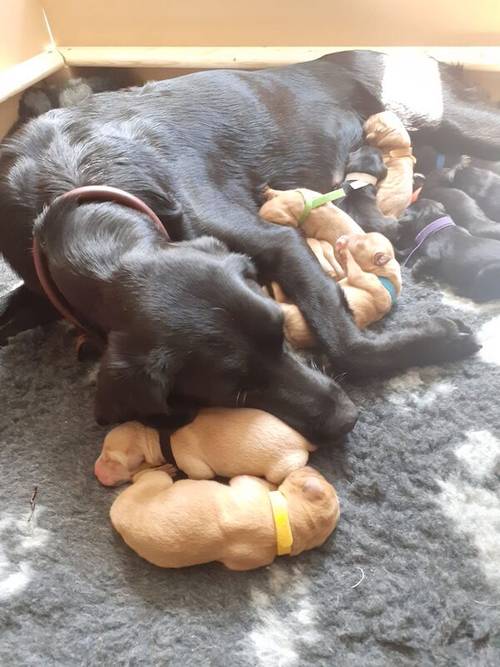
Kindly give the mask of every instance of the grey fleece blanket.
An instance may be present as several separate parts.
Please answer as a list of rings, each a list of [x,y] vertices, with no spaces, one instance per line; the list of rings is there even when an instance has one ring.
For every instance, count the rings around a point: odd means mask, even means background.
[[[484,347],[476,357],[445,367],[412,369],[394,378],[350,386],[346,378],[345,387],[362,410],[360,421],[342,448],[322,450],[312,461],[336,485],[343,513],[337,530],[324,547],[296,558],[281,557],[269,568],[247,573],[233,573],[216,564],[173,572],[155,568],[132,553],[112,530],[107,513],[116,491],[100,488],[91,471],[104,433],[92,420],[92,368],[76,362],[71,337],[62,324],[17,335],[0,353],[0,664],[15,667],[23,665],[132,665],[292,667],[309,664],[335,666],[500,665],[500,499],[499,495],[500,427],[500,303],[481,308],[426,286],[413,286],[407,277],[404,297],[385,325],[448,310],[478,330]]]

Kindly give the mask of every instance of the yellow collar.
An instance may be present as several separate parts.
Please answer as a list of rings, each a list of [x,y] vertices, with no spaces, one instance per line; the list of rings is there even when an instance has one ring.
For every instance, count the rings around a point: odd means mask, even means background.
[[[289,517],[287,499],[278,489],[277,491],[270,491],[269,494],[276,531],[277,555],[288,555],[292,552],[293,538]]]

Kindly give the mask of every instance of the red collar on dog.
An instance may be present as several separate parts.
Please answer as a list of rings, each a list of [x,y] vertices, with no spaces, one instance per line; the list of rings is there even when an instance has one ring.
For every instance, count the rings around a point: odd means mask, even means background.
[[[147,204],[137,197],[123,190],[109,186],[84,186],[68,191],[54,201],[73,200],[78,203],[86,201],[110,201],[136,210],[145,214],[151,219],[167,240],[171,240],[168,233],[159,218]],[[47,297],[58,312],[81,332],[89,333],[94,337],[103,339],[102,333],[97,332],[91,327],[82,323],[72,311],[71,307],[52,279],[49,271],[47,262],[44,256],[37,238],[33,236],[33,260],[38,279]]]

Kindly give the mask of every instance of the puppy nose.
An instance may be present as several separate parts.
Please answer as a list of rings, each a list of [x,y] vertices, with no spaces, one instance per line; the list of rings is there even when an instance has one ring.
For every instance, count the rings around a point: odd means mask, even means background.
[[[352,431],[359,417],[359,411],[348,398],[343,404],[339,406],[338,411],[336,427],[336,435],[339,439],[346,435],[351,431]]]

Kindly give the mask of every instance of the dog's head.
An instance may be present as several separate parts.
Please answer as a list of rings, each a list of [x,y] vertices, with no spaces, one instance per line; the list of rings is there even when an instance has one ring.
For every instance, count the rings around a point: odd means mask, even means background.
[[[378,179],[376,180],[382,180],[387,174],[387,169],[384,163],[383,156],[380,150],[372,146],[364,145],[349,154],[346,169],[346,173],[357,172],[370,174]]]
[[[164,463],[157,431],[137,422],[127,422],[112,429],[105,437],[101,453],[95,463],[94,471],[98,480],[105,486],[117,486],[131,480],[133,475],[144,466],[149,467],[157,467]]]
[[[99,423],[106,424],[135,419],[167,427],[186,411],[189,420],[193,406],[248,407],[260,408],[277,416],[315,443],[330,440],[350,431],[356,421],[357,411],[340,387],[326,376],[309,368],[284,345],[282,310],[277,303],[265,296],[257,282],[256,269],[248,257],[230,252],[222,243],[209,236],[190,242],[177,243],[153,252],[149,247],[145,253],[138,249],[132,253],[120,282],[126,286],[123,326],[109,332],[107,348],[102,359],[97,383],[96,416]]]
[[[294,540],[291,554],[296,555],[307,549],[311,549],[319,546],[324,543],[336,526],[340,515],[337,495],[332,485],[316,470],[308,466],[292,471],[278,488],[287,500],[292,531]]]
[[[410,248],[414,245],[417,234],[429,224],[435,220],[446,215],[446,210],[442,204],[433,200],[420,198],[406,210],[398,222],[399,230],[396,244],[399,249],[406,249]]]
[[[379,276],[388,278],[394,285],[399,293],[402,283],[400,265],[396,259],[393,244],[383,235],[376,232],[362,234],[355,234],[347,235],[338,239],[336,245],[336,250],[341,252],[342,248],[347,248],[363,271]]]

